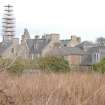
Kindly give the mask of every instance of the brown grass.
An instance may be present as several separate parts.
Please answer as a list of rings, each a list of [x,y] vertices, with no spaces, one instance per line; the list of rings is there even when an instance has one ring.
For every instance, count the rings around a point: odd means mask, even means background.
[[[1,73],[0,76],[0,105],[105,105],[105,75],[94,73],[86,73],[76,72],[73,72],[65,74],[61,73],[57,74],[51,73],[43,73],[25,74],[21,76],[15,76],[5,73]]]

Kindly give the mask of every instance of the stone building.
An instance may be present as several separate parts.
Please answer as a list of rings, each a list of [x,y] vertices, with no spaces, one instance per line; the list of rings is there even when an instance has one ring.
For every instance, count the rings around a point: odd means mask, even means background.
[[[46,34],[45,34],[41,37],[40,37],[37,35],[32,39],[29,34],[28,29],[26,29],[25,27],[24,32],[21,37],[21,41],[19,44],[19,38],[15,38],[15,18],[13,16],[13,6],[9,5],[5,6],[5,13],[3,19],[3,40],[0,44],[0,57],[5,58],[14,59],[18,58],[27,59],[35,59],[37,57],[41,57],[50,55],[57,56],[63,56],[72,64],[76,64],[76,65],[81,63],[81,58],[83,54],[82,50],[79,50],[81,49],[73,47],[75,46],[81,42],[81,38],[74,35],[71,36],[71,39],[65,40],[60,40],[60,35],[56,33]]]
[[[3,18],[3,23],[2,21],[3,30],[2,28],[3,32],[2,30],[3,40],[0,44],[0,56],[4,58],[15,58],[13,57],[17,56],[19,47],[19,39],[17,38],[15,38],[15,19],[13,15],[13,8],[12,10],[13,6],[9,5],[6,5],[5,8],[4,12],[5,11]]]
[[[18,55],[18,51],[20,50],[19,47],[19,43],[17,42],[19,42],[18,38],[14,39],[16,38],[12,39],[15,41],[11,42],[1,42],[0,45],[0,57],[5,58],[11,58],[12,59]]]
[[[105,58],[105,46],[94,46],[96,47],[92,47],[88,49],[85,53],[86,55],[82,57],[82,61],[81,64],[84,65],[91,65],[95,64],[99,62],[104,58]]]
[[[71,38],[66,40],[60,40],[60,35],[56,33],[46,34],[42,35],[42,37],[40,37],[37,35],[32,39],[29,32],[28,33],[28,29],[25,28],[23,33],[21,37],[21,41],[19,44],[19,38],[15,38],[15,19],[13,16],[13,9],[12,11],[13,6],[9,5],[8,5],[6,6],[5,7],[5,13],[3,19],[3,39],[1,43],[0,44],[0,57],[4,58],[15,59],[21,57],[19,58],[28,59],[34,59],[38,57],[49,56],[62,56],[69,61],[69,64],[74,65],[90,65],[94,64],[98,62],[104,57],[105,57],[105,46],[98,46],[94,43],[87,41],[81,42],[81,38],[76,36],[77,35],[71,35]]]
[[[19,55],[24,58],[28,58],[33,59],[40,56],[44,56],[48,53],[50,49],[52,49],[56,47],[58,47],[58,46],[60,42],[58,41],[60,41],[59,38],[59,34],[52,33],[50,34],[46,34],[41,37],[41,39],[37,34],[34,39],[31,39],[29,33],[27,29],[26,30],[25,28],[24,33],[22,36],[21,44],[20,45],[21,50],[22,48],[22,53]]]
[[[77,47],[62,47],[60,48],[56,48],[52,49],[48,55],[51,56],[59,56],[64,57],[67,61],[68,59],[69,64],[72,65],[80,65],[82,62],[82,58],[84,54],[85,56],[85,52],[79,48]]]
[[[91,48],[97,46],[96,43],[95,43],[88,41],[84,41],[75,46],[78,47],[83,50],[86,51]]]
[[[81,38],[76,36],[77,35],[71,35],[71,38],[66,40],[61,40],[61,47],[74,47],[79,44],[81,43]]]
[[[68,46],[61,46],[65,43],[63,43],[62,44],[62,40],[60,40],[60,35],[55,33],[47,34],[45,34],[41,37],[40,38],[37,34],[34,39],[31,39],[29,33],[27,29],[25,29],[24,31],[24,35],[23,33],[22,38],[20,46],[21,49],[24,49],[22,53],[20,54],[21,58],[35,59],[36,57],[51,56],[64,56],[66,60],[67,59],[70,63],[71,64],[77,65],[81,64],[81,60],[84,53],[84,51],[77,47],[72,47],[73,45],[77,45],[77,43],[80,43],[80,39],[78,37],[74,36],[74,37],[72,36],[68,43]],[[72,46],[69,47],[70,43]],[[76,39],[77,37],[77,41]],[[64,39],[63,41],[64,42]]]

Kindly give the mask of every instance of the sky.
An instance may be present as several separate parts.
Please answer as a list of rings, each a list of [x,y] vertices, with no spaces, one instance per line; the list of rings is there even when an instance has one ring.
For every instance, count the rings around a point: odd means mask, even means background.
[[[97,37],[105,37],[105,1],[103,0],[0,0],[0,40],[2,37],[2,24],[1,24],[4,11],[4,5],[10,4],[14,6],[14,15],[16,19],[16,37],[21,37],[22,34],[24,30],[24,28],[28,28],[29,31],[32,38],[36,35],[42,35],[46,33],[59,33],[61,37],[59,38],[63,39],[67,39],[70,38],[71,35],[76,35],[80,37],[81,37],[82,40],[86,40],[95,41]]]

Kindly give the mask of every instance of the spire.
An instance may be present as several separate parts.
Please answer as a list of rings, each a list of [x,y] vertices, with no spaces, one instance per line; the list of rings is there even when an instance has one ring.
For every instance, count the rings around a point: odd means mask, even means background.
[[[14,39],[15,32],[15,28],[14,30],[15,26],[15,18],[14,18],[12,13],[13,11],[13,6],[12,6],[9,4],[3,7],[5,7],[4,13],[5,11],[2,24],[3,31],[2,29],[3,33],[3,39],[4,43],[6,41],[12,41],[13,37]]]
[[[28,35],[29,37],[29,33],[27,28],[25,28],[24,31],[24,35]]]
[[[25,28],[24,30],[24,34],[23,32],[21,43],[24,44],[27,39],[30,39],[30,35],[27,28]]]

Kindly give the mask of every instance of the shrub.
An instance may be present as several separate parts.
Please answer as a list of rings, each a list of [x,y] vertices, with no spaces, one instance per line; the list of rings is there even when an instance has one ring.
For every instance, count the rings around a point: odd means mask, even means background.
[[[93,65],[93,70],[99,72],[104,73],[105,71],[105,59],[103,59],[98,63]]]
[[[10,59],[6,59],[0,58],[0,68],[4,68],[10,64],[11,60]]]
[[[24,64],[25,63],[19,60],[17,60],[8,68],[7,69],[10,73],[14,73],[19,74],[23,72],[25,67]]]
[[[15,73],[19,73],[19,74],[26,70],[27,72],[27,70],[36,69],[37,67],[37,66],[36,62],[37,64],[36,60],[24,59],[22,59],[18,58],[7,70],[10,72]]]
[[[69,64],[67,60],[66,60],[62,57],[52,57],[48,56],[50,57],[43,57],[32,60],[26,59],[28,60],[20,59],[19,58],[14,62],[13,63],[11,66],[11,61],[13,60],[7,59],[0,59],[0,65],[2,68],[6,68],[8,72],[13,73],[20,74],[25,70],[35,69],[46,70],[50,71],[59,72],[59,71],[61,72],[65,72],[70,70]]]
[[[7,69],[8,72],[17,73],[21,73],[25,70],[28,70],[37,68],[36,65],[37,67],[36,63],[36,60],[32,60],[26,59],[17,58],[15,62],[14,63],[12,59],[6,59],[0,58],[0,68]],[[13,63],[11,66],[12,61]]]
[[[39,68],[43,70],[47,70],[57,72],[61,71],[62,72],[69,71],[70,69],[68,61],[66,60],[62,57],[52,57],[48,56],[50,57],[45,57],[39,58],[38,62]]]

